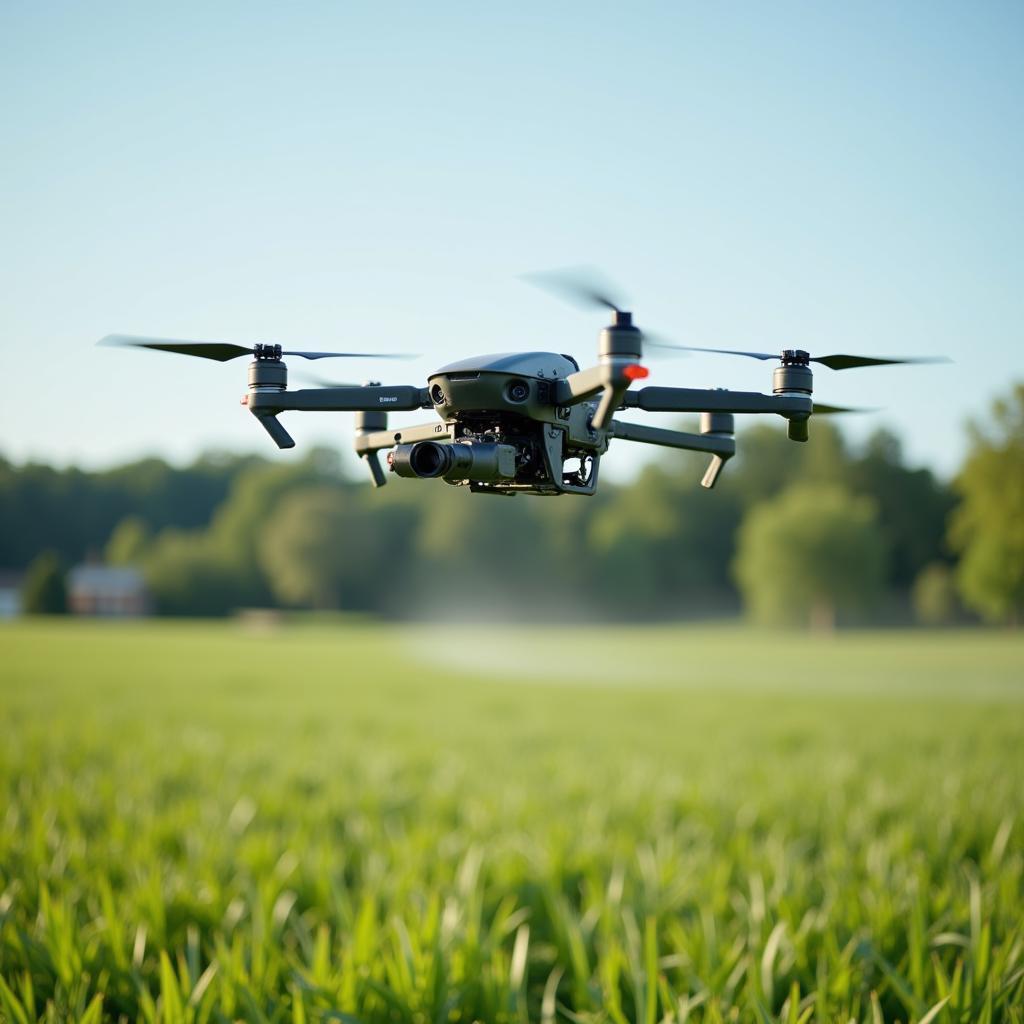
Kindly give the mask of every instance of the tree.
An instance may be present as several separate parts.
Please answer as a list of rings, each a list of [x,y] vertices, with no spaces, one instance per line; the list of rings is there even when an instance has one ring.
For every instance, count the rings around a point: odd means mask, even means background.
[[[851,490],[872,496],[878,506],[880,530],[888,552],[887,578],[891,587],[906,592],[926,566],[947,557],[944,544],[948,518],[955,502],[949,487],[938,481],[929,469],[909,469],[904,463],[899,437],[884,429],[875,432],[869,439],[862,453],[851,465],[848,478]]]
[[[57,554],[50,550],[41,553],[30,565],[22,588],[22,602],[25,611],[30,614],[61,614],[67,612],[67,598],[64,568]]]
[[[501,618],[544,619],[553,616],[569,618],[587,614],[590,592],[583,513],[603,499],[547,499],[470,496],[466,488],[429,484],[404,488],[417,516],[411,534],[413,542],[411,586],[399,611],[419,616],[445,614],[470,618],[485,614]]]
[[[142,560],[150,540],[146,524],[137,516],[128,516],[120,521],[114,530],[105,548],[105,561],[111,565],[134,565]]]
[[[260,547],[260,565],[278,602],[322,609],[379,610],[392,589],[401,588],[408,561],[405,538],[410,534],[409,508],[391,501],[369,506],[362,499],[366,490],[322,485],[297,490],[284,497],[278,505],[272,529],[267,532]]]
[[[267,463],[254,456],[206,456],[186,468],[174,468],[159,459],[145,459],[110,470],[89,473],[76,468],[58,469],[31,463],[16,467],[0,457],[0,567],[23,568],[42,550],[52,549],[69,565],[104,546],[117,524],[127,516],[137,516],[153,532],[172,526],[192,530],[206,525],[215,509],[223,502],[236,477]]]
[[[912,603],[917,620],[923,625],[934,626],[948,625],[956,618],[957,603],[953,570],[948,565],[941,563],[933,563],[925,567],[916,579],[911,592]]]
[[[990,431],[975,423],[969,424],[972,446],[969,457],[953,485],[962,500],[952,517],[949,536],[952,546],[962,554],[957,573],[957,584],[964,602],[988,621],[1019,624],[1024,616],[1024,383],[1018,383],[1007,398],[997,399],[992,406]]]
[[[145,580],[160,613],[171,615],[221,616],[246,603],[248,598],[235,567],[224,559],[204,531],[163,530],[146,554],[143,565]]]
[[[849,469],[851,461],[841,434],[831,420],[815,418],[810,426],[812,436],[809,443],[797,443],[788,439],[784,423],[758,422],[744,427],[737,439],[737,455],[724,471],[715,493],[716,501],[722,493],[736,494],[744,509],[749,509],[760,502],[776,496],[788,487],[800,483],[831,483],[849,486]]]
[[[735,572],[747,609],[755,620],[772,624],[809,624],[830,629],[838,613],[866,609],[880,593],[884,577],[885,548],[878,529],[876,504],[868,497],[855,496],[835,484],[797,484],[774,499],[753,508],[740,528]]]
[[[675,465],[666,461],[646,467],[632,485],[608,493],[603,507],[597,509],[590,522],[589,547],[604,579],[613,582],[610,593],[614,598],[613,615],[640,616],[686,613],[709,614],[736,609],[736,595],[728,570],[741,511],[735,492],[720,489],[709,495],[698,483],[705,459],[678,460]],[[600,593],[610,592],[606,582]]]
[[[250,458],[228,460],[206,457],[195,464],[198,476],[208,476],[212,482],[223,477],[226,497],[200,529],[165,528],[151,542],[147,540],[143,523],[122,520],[108,542],[107,555],[114,562],[126,560],[140,563],[159,612],[178,615],[224,615],[241,606],[263,605],[271,601],[273,596],[259,557],[266,539],[275,529],[277,505],[287,494],[314,481],[329,479],[340,486],[336,454],[316,447],[297,463],[278,464]]]
[[[267,575],[273,592],[279,601],[288,605],[312,607],[321,609],[338,608],[341,603],[341,575],[345,569],[334,541],[351,533],[351,524],[347,522],[339,490],[325,488],[307,489],[288,494],[279,504],[272,529],[265,538],[260,555],[260,563]]]
[[[318,447],[311,450],[298,462],[258,464],[236,478],[224,503],[218,508],[207,529],[208,543],[222,563],[232,568],[245,604],[264,604],[272,598],[262,559],[265,545],[276,529],[278,506],[290,495],[312,485],[340,486],[342,481],[336,452]]]

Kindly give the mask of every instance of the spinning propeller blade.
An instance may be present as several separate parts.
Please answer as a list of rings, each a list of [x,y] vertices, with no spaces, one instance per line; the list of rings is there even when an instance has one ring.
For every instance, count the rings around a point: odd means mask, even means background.
[[[650,348],[658,350],[648,355],[655,357],[663,358],[669,356],[684,356],[688,354],[686,348],[670,340],[665,336],[659,333],[642,330],[641,332],[645,349]]]
[[[670,348],[683,352],[699,352],[719,354],[725,354],[748,357],[760,360],[780,359],[780,354],[751,352],[746,351],[699,347],[666,342],[660,343],[660,347]]]
[[[306,373],[303,373],[298,376],[302,383],[307,383],[322,388],[345,388],[365,386],[366,382],[362,384],[350,381],[339,381],[331,379],[326,379],[319,376]]]
[[[522,280],[544,289],[572,303],[586,308],[601,307],[620,313],[623,307],[622,302],[611,297],[615,290],[600,274],[594,267],[576,267],[520,275]]]
[[[947,363],[951,361],[946,357],[916,357],[900,358],[872,357],[842,354],[835,354],[822,357],[809,357],[809,362],[816,362],[834,370],[883,365],[916,364],[930,364]],[[685,351],[733,355],[762,360],[782,360],[782,353],[773,353],[733,350],[661,343],[656,342],[660,347],[673,348]]]
[[[238,345],[227,343],[184,341],[176,339],[161,339],[115,334],[103,337],[98,344],[106,346],[131,347],[138,347],[189,355],[224,362],[246,354],[251,354],[253,350]]]
[[[614,297],[617,291],[595,268],[582,266],[520,275],[521,279],[545,290],[579,307],[588,308],[604,308],[620,314],[624,312],[624,304],[621,297]],[[687,347],[675,344],[662,335],[641,329],[644,345],[661,350],[681,352]]]
[[[935,364],[952,362],[948,357],[920,357],[898,358],[869,357],[852,355],[838,354],[822,357],[812,357],[810,361],[819,363],[833,370],[882,365],[909,364]]]
[[[100,340],[99,345],[138,347],[187,355],[223,362],[243,356],[253,356],[256,348],[226,343],[172,339],[116,334],[110,334]],[[281,355],[300,357],[309,360],[333,357],[356,358],[385,358],[400,359],[415,358],[409,354],[382,353],[325,352],[286,350]]]
[[[865,413],[877,411],[876,409],[866,408],[846,407],[813,401],[813,415],[828,415],[850,413]]]
[[[616,291],[596,268],[581,266],[522,275],[522,279],[584,308],[601,307],[617,312],[623,312],[622,300],[612,297]],[[944,363],[951,361],[944,357],[924,357],[892,358],[837,354],[817,358],[800,351],[801,360],[819,363],[833,370],[886,365]],[[644,330],[644,344],[665,351],[713,353],[747,357],[763,361],[784,359],[784,354],[681,345]]]

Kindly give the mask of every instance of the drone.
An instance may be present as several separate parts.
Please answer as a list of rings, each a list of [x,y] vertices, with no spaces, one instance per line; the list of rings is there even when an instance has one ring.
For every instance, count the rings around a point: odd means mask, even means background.
[[[247,394],[240,400],[282,450],[295,445],[278,416],[291,411],[355,412],[355,452],[366,462],[375,488],[388,482],[378,455],[386,450],[388,471],[401,478],[443,480],[481,494],[592,495],[596,492],[600,460],[615,439],[711,455],[701,485],[711,489],[736,449],[734,418],[736,414],[773,414],[786,420],[789,439],[806,443],[812,415],[865,411],[814,402],[812,362],[833,370],[947,360],[930,358],[888,358],[838,354],[815,357],[801,348],[768,353],[676,345],[639,328],[621,302],[612,300],[609,288],[578,272],[557,271],[528,278],[576,303],[609,311],[612,320],[599,333],[596,364],[583,369],[573,356],[546,351],[520,351],[463,359],[440,368],[427,377],[426,386],[367,384],[289,390],[286,358],[404,358],[395,354],[284,350],[280,344],[242,345],[108,334],[99,344],[133,346],[221,361],[250,356]],[[642,360],[645,344],[654,348],[715,353],[775,362],[771,393],[658,386],[632,387],[650,375]],[[700,414],[699,434],[620,420],[617,412],[628,410]],[[427,424],[388,429],[388,413],[432,408],[438,419]]]

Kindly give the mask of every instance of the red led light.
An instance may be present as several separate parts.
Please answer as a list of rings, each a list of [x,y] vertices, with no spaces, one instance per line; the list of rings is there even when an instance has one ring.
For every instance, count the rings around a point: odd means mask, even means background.
[[[240,405],[247,406],[249,401],[249,395],[243,395],[240,401]]]
[[[649,369],[639,364],[630,364],[624,367],[623,372],[624,376],[630,380],[646,379],[649,375]]]

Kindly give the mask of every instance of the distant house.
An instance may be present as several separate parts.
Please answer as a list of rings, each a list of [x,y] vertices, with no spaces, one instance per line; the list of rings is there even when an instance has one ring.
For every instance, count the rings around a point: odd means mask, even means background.
[[[67,579],[68,607],[73,614],[124,617],[145,615],[148,610],[149,602],[142,574],[136,568],[83,564],[70,569]]]
[[[0,620],[15,617],[21,613],[22,605],[20,591],[25,577],[20,572],[0,571]]]

